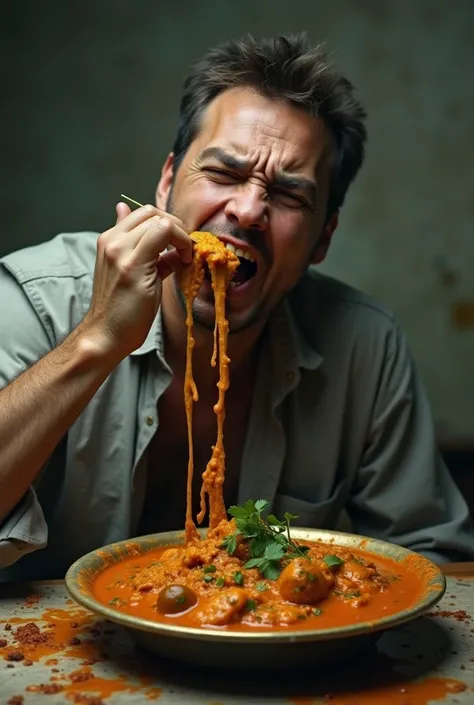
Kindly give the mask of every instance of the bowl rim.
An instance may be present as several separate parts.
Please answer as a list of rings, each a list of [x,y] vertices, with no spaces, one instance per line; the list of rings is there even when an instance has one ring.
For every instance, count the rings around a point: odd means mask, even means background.
[[[399,562],[410,556],[416,557],[420,567],[429,571],[430,579],[425,580],[424,591],[411,607],[381,618],[348,625],[319,629],[274,631],[258,627],[255,631],[234,629],[230,632],[224,629],[205,627],[191,627],[150,620],[124,613],[105,605],[94,597],[91,590],[85,591],[82,585],[89,579],[91,583],[106,568],[121,560],[104,561],[104,555],[113,558],[124,557],[130,546],[140,546],[140,556],[154,548],[183,544],[183,531],[162,532],[123,540],[105,545],[82,556],[69,567],[65,577],[66,588],[72,598],[79,604],[102,618],[128,628],[150,633],[156,636],[199,640],[225,643],[266,642],[270,640],[274,643],[314,641],[322,641],[374,633],[412,620],[429,610],[442,598],[446,590],[446,579],[440,568],[422,554],[392,543],[351,533],[305,527],[293,527],[292,536],[300,540],[328,542],[334,545],[357,549]],[[208,529],[199,529],[200,536],[205,536]],[[102,571],[96,564],[102,560]],[[84,573],[95,574],[84,579]]]

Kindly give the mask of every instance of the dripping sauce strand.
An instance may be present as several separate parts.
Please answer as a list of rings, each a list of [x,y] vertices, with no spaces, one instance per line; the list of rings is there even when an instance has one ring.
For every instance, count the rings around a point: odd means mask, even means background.
[[[210,365],[215,366],[219,362],[218,399],[214,407],[217,421],[217,438],[212,450],[212,455],[203,474],[200,498],[200,511],[197,517],[198,523],[202,523],[206,513],[206,495],[209,502],[209,527],[213,530],[226,516],[223,494],[223,486],[225,474],[224,426],[225,416],[225,394],[229,386],[229,358],[227,354],[227,342],[229,325],[225,315],[226,290],[239,263],[237,256],[229,250],[212,233],[194,232],[191,237],[195,242],[192,262],[181,274],[180,284],[186,299],[186,318],[187,336],[184,396],[188,436],[188,466],[186,500],[185,543],[199,537],[192,514],[192,486],[194,470],[194,457],[192,423],[193,404],[200,399],[193,375],[192,359],[194,346],[192,306],[204,279],[204,262],[208,265],[215,301],[214,348]]]

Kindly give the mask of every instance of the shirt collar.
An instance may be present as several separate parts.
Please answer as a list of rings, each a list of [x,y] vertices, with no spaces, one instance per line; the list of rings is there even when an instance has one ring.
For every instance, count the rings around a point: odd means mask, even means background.
[[[162,315],[162,310],[160,305],[156,316],[144,342],[141,346],[131,353],[132,356],[139,356],[147,354],[153,351],[156,351],[159,358],[165,363],[164,348],[163,326]]]
[[[271,392],[271,404],[274,409],[296,388],[301,380],[301,369],[314,370],[322,363],[323,358],[307,341],[300,330],[288,300],[285,298],[276,308],[269,322],[269,338],[270,352],[273,368],[273,380]]]
[[[272,316],[270,323],[270,337],[272,345],[281,361],[290,369],[300,368],[304,369],[313,370],[320,366],[323,360],[322,356],[311,345],[303,334],[298,325],[288,299],[286,297],[278,306]]]

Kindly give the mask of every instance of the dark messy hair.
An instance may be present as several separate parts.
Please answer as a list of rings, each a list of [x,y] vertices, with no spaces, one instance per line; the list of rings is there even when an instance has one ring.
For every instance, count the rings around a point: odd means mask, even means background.
[[[227,41],[209,51],[192,69],[185,81],[181,100],[178,127],[173,149],[174,154],[175,174],[199,129],[200,120],[209,103],[222,92],[233,87],[251,87],[268,97],[283,100],[307,111],[310,115],[322,118],[333,137],[335,148],[333,173],[328,202],[327,219],[341,207],[347,191],[363,162],[366,136],[365,120],[366,112],[353,96],[353,85],[331,65],[322,46],[310,47],[305,34],[287,36],[258,40],[249,35],[239,40]]]

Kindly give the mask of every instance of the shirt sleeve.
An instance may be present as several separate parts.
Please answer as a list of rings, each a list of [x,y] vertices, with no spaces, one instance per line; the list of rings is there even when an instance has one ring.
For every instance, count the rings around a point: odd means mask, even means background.
[[[366,445],[362,454],[350,504],[350,514],[357,533],[393,542],[421,553],[437,563],[474,559],[474,534],[467,505],[445,465],[437,448],[429,403],[407,347],[405,337],[395,325],[386,338],[385,355]]]
[[[20,374],[48,353],[52,347],[50,340],[34,307],[23,289],[13,276],[0,261],[0,300],[3,304],[0,316],[0,389],[4,388]],[[22,555],[46,546],[47,540],[47,527],[42,509],[37,499],[35,490],[31,486],[24,496],[0,525],[0,568],[4,568],[16,562]]]

